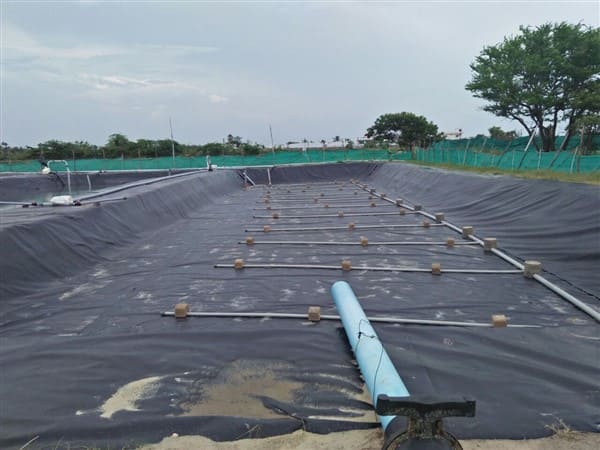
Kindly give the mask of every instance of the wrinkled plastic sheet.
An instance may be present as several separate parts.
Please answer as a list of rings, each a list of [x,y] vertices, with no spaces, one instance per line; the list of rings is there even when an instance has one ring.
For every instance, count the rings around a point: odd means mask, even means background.
[[[328,288],[340,278],[350,283],[369,316],[489,322],[491,314],[507,314],[510,324],[532,324],[542,328],[471,328],[376,324],[375,329],[412,394],[469,395],[477,400],[477,417],[447,419],[447,429],[460,438],[530,438],[549,434],[548,426],[563,421],[575,430],[597,431],[600,421],[598,324],[536,282],[517,274],[444,274],[295,269],[216,269],[214,263],[231,264],[236,257],[255,263],[339,264],[349,258],[353,265],[427,267],[435,260],[445,268],[511,269],[509,264],[475,246],[318,246],[261,245],[260,241],[357,241],[363,235],[371,242],[399,240],[438,242],[459,235],[444,227],[423,228],[417,214],[289,219],[284,216],[316,214],[320,209],[280,210],[280,219],[252,217],[272,214],[261,200],[266,188],[259,186],[244,190],[240,172],[218,171],[133,189],[126,201],[72,208],[53,208],[38,220],[30,220],[40,209],[14,209],[1,214],[12,221],[0,229],[2,288],[0,308],[0,392],[1,448],[18,448],[36,435],[39,447],[75,445],[130,445],[157,441],[172,433],[204,435],[217,440],[268,436],[303,429],[320,433],[377,426],[341,324],[332,320],[314,324],[295,319],[192,318],[180,321],[159,315],[179,302],[189,302],[193,311],[305,313],[310,305],[320,305],[324,314],[336,314]],[[326,178],[360,178],[391,196],[420,202],[431,212],[443,211],[452,223],[474,226],[478,236],[496,235],[502,248],[523,257],[538,257],[566,280],[592,294],[598,287],[592,270],[599,257],[592,240],[598,237],[595,187],[453,174],[392,164],[379,167],[365,164],[350,169],[345,165],[287,168],[274,187],[288,179],[303,183]],[[413,224],[413,228],[249,233],[244,229],[334,226],[349,224]],[[377,201],[378,207],[345,208],[345,213],[398,211],[397,207]],[[343,191],[369,205],[368,194],[345,184]],[[597,299],[570,285],[573,293],[593,305]],[[257,245],[237,244],[249,235],[254,235]],[[287,189],[272,192],[273,199],[287,197]],[[332,198],[329,215],[338,211]],[[574,234],[589,243],[577,245]],[[305,206],[312,206],[312,193]]]
[[[0,201],[11,202],[39,202],[48,201],[52,196],[61,195],[68,195],[69,178],[66,172],[62,171],[56,173],[46,174],[39,173],[33,174],[16,174],[4,173],[0,174]],[[103,172],[104,171],[86,173],[74,172],[70,173],[70,179],[72,194],[75,197],[98,191],[108,187],[129,183],[135,181],[165,176],[182,171],[160,170],[155,171]]]

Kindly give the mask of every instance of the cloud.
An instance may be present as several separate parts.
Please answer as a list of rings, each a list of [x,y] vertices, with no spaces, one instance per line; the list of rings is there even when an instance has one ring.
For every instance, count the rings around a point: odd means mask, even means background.
[[[225,103],[229,101],[230,100],[226,97],[214,94],[210,94],[208,97],[209,101],[212,103],[218,104],[221,103]]]
[[[47,60],[85,60],[95,58],[117,56],[164,58],[171,56],[182,56],[201,53],[206,54],[219,52],[219,48],[212,46],[186,45],[148,44],[114,45],[78,45],[66,47],[46,45],[41,43],[31,35],[10,23],[5,21],[2,25],[2,32],[0,42],[3,53],[3,60],[26,57]]]
[[[2,24],[2,33],[1,46],[4,54],[4,58],[23,57],[23,56],[46,59],[87,59],[96,57],[125,54],[123,48],[108,46],[84,46],[60,47],[53,47],[41,44],[29,34],[9,23],[6,22]]]
[[[149,88],[162,87],[172,87],[176,85],[176,83],[172,81],[152,79],[140,79],[126,76],[108,75],[101,75],[86,73],[79,73],[78,78],[79,82],[91,88],[103,90],[112,88],[119,89]]]
[[[161,50],[166,52],[170,52],[195,53],[214,53],[220,51],[219,47],[209,46],[202,46],[180,45],[174,45],[152,44],[147,44],[145,45],[138,45],[137,47],[141,49],[145,49],[154,51],[157,50]]]

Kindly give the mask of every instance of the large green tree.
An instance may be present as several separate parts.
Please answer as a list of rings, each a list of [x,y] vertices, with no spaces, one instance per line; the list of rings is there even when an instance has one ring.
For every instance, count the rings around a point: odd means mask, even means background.
[[[465,86],[474,96],[488,101],[483,109],[496,115],[518,121],[530,136],[537,131],[542,140],[542,150],[547,151],[555,150],[555,139],[559,125],[564,125],[566,137],[560,149],[565,148],[571,136],[577,132],[575,125],[581,116],[600,113],[600,29],[580,24],[575,25],[562,22],[557,24],[548,23],[537,27],[520,27],[520,34],[505,38],[503,42],[495,46],[485,47],[471,65],[473,79]]]
[[[416,146],[421,147],[425,147],[440,139],[437,126],[424,117],[408,112],[382,114],[378,117],[373,125],[367,129],[366,136],[377,141],[387,140],[398,144],[401,146],[408,147],[412,150]]]

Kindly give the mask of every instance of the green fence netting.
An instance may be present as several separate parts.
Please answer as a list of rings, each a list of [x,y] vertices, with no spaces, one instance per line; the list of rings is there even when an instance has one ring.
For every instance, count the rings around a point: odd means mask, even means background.
[[[235,155],[211,156],[211,163],[221,167],[299,164],[346,161],[382,160],[405,160],[413,158],[411,152],[401,151],[390,151],[382,149],[325,150],[318,149],[310,149],[306,151],[279,151],[250,156]],[[78,171],[121,170],[182,169],[206,167],[206,156],[200,156],[192,157],[178,156],[174,158],[171,157],[129,159],[91,159],[67,160],[70,170]],[[9,163],[0,163],[0,171],[23,172],[34,172],[39,171],[41,167],[38,161],[20,161]],[[51,170],[56,171],[66,171],[64,164],[51,163]]]
[[[551,170],[565,172],[589,173],[600,170],[600,155],[577,155],[572,152],[544,152],[512,150],[500,153],[481,152],[470,150],[449,150],[437,148],[426,150],[417,150],[415,160],[437,164],[450,164],[484,168],[495,168],[507,170]]]
[[[417,149],[412,151],[404,151],[381,149],[309,149],[305,151],[278,151],[256,155],[233,155],[211,156],[211,162],[221,167],[299,164],[350,161],[376,161],[413,160],[436,164],[450,164],[483,168],[495,168],[507,170],[552,170],[564,172],[588,173],[600,170],[600,154],[582,155],[577,150],[579,143],[578,139],[572,139],[566,149],[560,152],[540,152],[532,145],[525,151],[528,140],[527,136],[509,141],[503,141],[482,137],[472,139],[448,140],[438,142],[428,149]],[[206,156],[189,157],[178,156],[174,158],[169,157],[129,159],[90,159],[68,160],[70,170],[76,171],[178,169],[206,167]],[[40,170],[40,163],[35,161],[0,162],[0,172],[36,172]],[[64,164],[52,163],[52,170],[65,171]],[[563,141],[561,136],[557,140],[557,147]],[[600,147],[600,138],[597,143]]]

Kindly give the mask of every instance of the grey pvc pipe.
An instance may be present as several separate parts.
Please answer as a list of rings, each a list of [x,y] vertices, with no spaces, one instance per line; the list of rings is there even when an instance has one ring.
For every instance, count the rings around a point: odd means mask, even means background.
[[[309,231],[321,231],[344,230],[352,231],[346,226],[335,226],[327,227],[307,227],[285,228],[275,228],[270,230],[269,232],[286,232]],[[354,230],[365,229],[399,228],[422,228],[423,224],[383,224],[381,225],[356,225]],[[264,229],[246,229],[245,232],[264,232]],[[440,226],[440,224],[432,224],[429,226]]]
[[[103,199],[89,202],[81,203],[85,205],[94,204],[98,204],[111,202],[122,201],[127,200],[127,197],[121,197],[119,198],[111,198]]]
[[[201,170],[199,170],[161,177],[148,180],[144,180],[114,187],[103,190],[96,193],[90,194],[84,196],[78,197],[78,200],[82,201],[100,197],[111,194],[119,192],[136,187],[154,184],[169,180],[187,176],[194,175],[200,173],[206,172],[206,168]]]
[[[387,216],[391,215],[398,216],[403,215],[398,212],[374,212],[372,213],[344,213],[344,217],[373,216]],[[315,215],[301,215],[303,216],[295,215],[281,216],[277,219],[293,219],[316,218],[339,217],[338,214],[319,214]],[[261,215],[253,215],[253,218],[268,219],[273,217],[269,215],[265,216]],[[440,224],[432,224],[429,226],[442,225]]]
[[[251,245],[318,245],[363,246],[362,242],[319,241],[254,241]],[[391,245],[394,246],[409,246],[413,245],[417,246],[436,245],[447,245],[447,243],[442,241],[433,242],[421,241],[373,241],[375,242],[370,242],[364,247],[371,246]],[[468,246],[479,245],[476,242],[455,242],[452,246]],[[238,244],[247,244],[247,241],[239,241]]]
[[[269,205],[273,211],[286,210],[295,210],[316,209],[325,210],[329,209],[342,208],[374,208],[369,204],[328,204],[327,208],[323,203],[314,204],[310,206],[276,206],[271,203],[267,205]],[[383,204],[376,204],[376,207],[385,207],[390,206]],[[266,209],[264,208],[254,208],[253,210],[259,211],[263,211]]]
[[[542,276],[538,274],[534,274],[533,277],[534,279],[566,300],[579,309],[587,314],[595,320],[600,323],[600,312],[587,305],[578,299],[562,289],[547,280]]]
[[[390,203],[395,204],[395,200],[387,196],[382,198],[382,194],[376,193],[378,192],[372,193],[369,192],[370,188],[365,188],[357,184],[356,184],[358,187],[364,191],[368,192],[371,194],[369,195],[375,196],[381,199]],[[403,203],[402,207],[403,207],[412,211],[414,211],[414,207],[406,203]],[[412,202],[407,202],[410,203]]]
[[[368,200],[368,197],[361,195],[343,195],[337,196],[327,195],[321,196],[317,192],[303,196],[285,197],[277,195],[269,194],[271,201],[275,203],[279,202],[282,203],[310,203],[314,202],[315,197],[320,201],[349,201],[364,200]],[[261,203],[260,201],[257,203]]]
[[[475,327],[482,328],[493,328],[493,324],[489,323],[475,322],[447,321],[423,319],[410,319],[391,317],[369,317],[369,321],[379,323],[406,324],[437,326]],[[191,311],[186,314],[190,317],[196,317],[207,318],[211,317],[218,318],[270,318],[293,319],[304,319],[308,320],[307,314],[289,313],[235,312],[199,312]],[[340,321],[340,315],[321,315],[319,320],[328,321]],[[509,324],[506,327],[519,328],[542,328],[538,325]],[[175,315],[172,311],[162,312],[161,316],[172,317]]]
[[[34,206],[34,203],[32,202],[27,202],[9,201],[0,201],[0,205],[5,205],[10,206],[8,205],[21,206]]]
[[[341,265],[296,264],[284,264],[272,263],[266,264],[251,263],[244,264],[243,268],[246,269],[258,268],[273,269],[283,268],[288,269],[314,269],[337,270],[343,270]],[[361,271],[365,270],[370,271],[402,272],[421,273],[431,273],[432,269],[428,268],[394,267],[390,266],[382,267],[370,266],[354,266],[349,270],[357,271]],[[502,269],[498,270],[492,269],[442,269],[440,273],[481,274],[522,274],[521,270],[508,270]],[[234,264],[216,264],[214,268],[234,268]]]
[[[314,197],[298,200],[283,200],[274,198],[270,198],[269,202],[272,206],[280,204],[285,207],[298,206],[306,205],[310,203],[313,206],[323,206],[324,203],[328,203],[334,201],[345,201],[349,202],[354,201],[373,201],[359,196],[354,196],[350,197],[337,198],[333,199],[329,197],[318,197],[318,202],[314,203]],[[258,205],[263,205],[265,204],[264,200],[260,200],[255,202]]]

